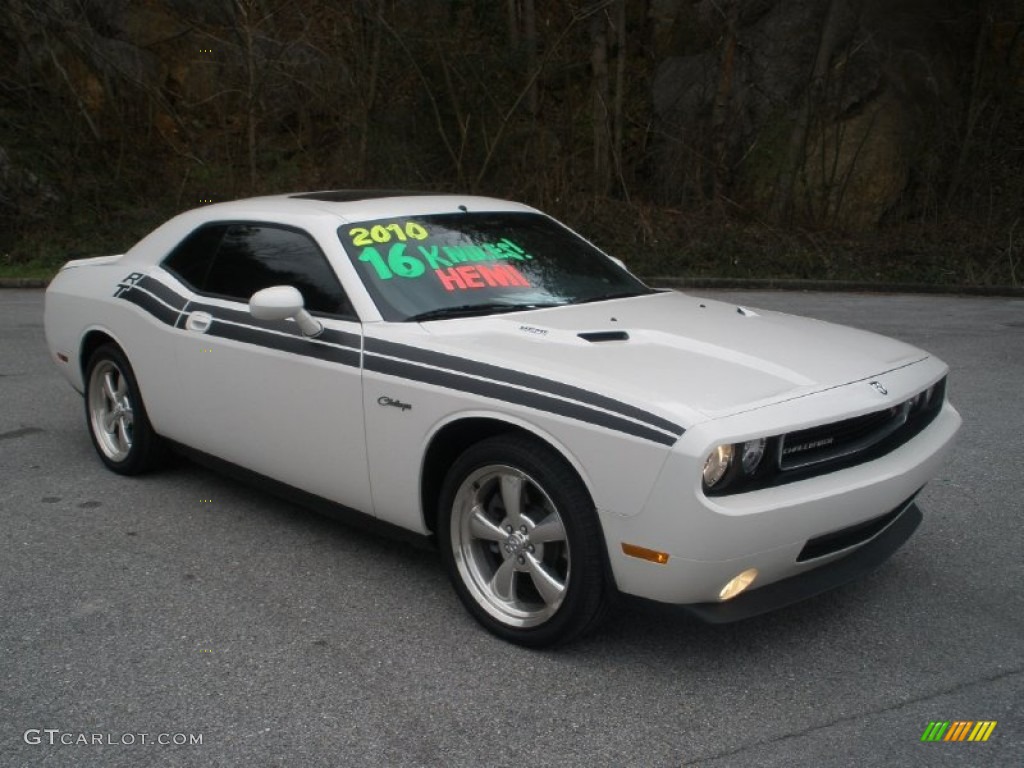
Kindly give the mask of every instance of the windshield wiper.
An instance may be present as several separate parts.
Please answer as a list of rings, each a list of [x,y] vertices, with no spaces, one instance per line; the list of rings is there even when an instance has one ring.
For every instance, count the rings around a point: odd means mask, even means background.
[[[500,303],[486,303],[459,305],[434,309],[419,313],[406,318],[406,322],[418,322],[430,320],[476,316],[529,310],[546,307],[561,306],[562,302],[551,302],[547,303],[514,304]]]

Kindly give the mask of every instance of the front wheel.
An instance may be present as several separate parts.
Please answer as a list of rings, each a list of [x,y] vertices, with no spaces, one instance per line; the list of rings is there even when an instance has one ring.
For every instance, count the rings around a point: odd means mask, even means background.
[[[93,444],[105,465],[113,471],[126,475],[139,474],[157,466],[164,459],[165,451],[163,443],[150,424],[143,403],[137,382],[128,360],[119,348],[111,344],[105,344],[96,349],[90,357],[86,370],[85,409],[87,422]]]
[[[441,552],[457,594],[471,613],[486,629],[505,639],[525,646],[540,647],[567,642],[597,625],[609,601],[603,538],[592,500],[578,475],[562,456],[541,442],[517,435],[500,435],[483,441],[467,449],[451,467],[442,489],[438,536]]]

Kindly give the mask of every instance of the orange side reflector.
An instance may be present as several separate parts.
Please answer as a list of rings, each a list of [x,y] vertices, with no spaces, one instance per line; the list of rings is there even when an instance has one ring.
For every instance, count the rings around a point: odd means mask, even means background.
[[[57,353],[57,357],[60,362],[65,363],[69,362],[69,360],[68,356],[62,353]]]
[[[623,542],[621,545],[623,553],[627,555],[659,564],[665,564],[669,561],[670,554]]]

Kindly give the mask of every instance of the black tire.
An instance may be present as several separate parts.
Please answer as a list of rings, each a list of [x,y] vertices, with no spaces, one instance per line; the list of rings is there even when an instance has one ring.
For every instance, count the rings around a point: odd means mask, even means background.
[[[115,344],[103,344],[92,353],[86,367],[84,400],[87,425],[92,442],[100,458],[109,469],[120,474],[135,475],[149,471],[162,464],[167,454],[165,444],[150,424],[134,373],[125,355]]]
[[[543,647],[567,643],[594,628],[604,616],[610,600],[604,540],[592,499],[577,473],[561,455],[541,442],[515,433],[490,437],[470,447],[455,461],[447,475],[440,496],[438,538],[443,560],[458,597],[478,622],[495,635],[522,646]]]

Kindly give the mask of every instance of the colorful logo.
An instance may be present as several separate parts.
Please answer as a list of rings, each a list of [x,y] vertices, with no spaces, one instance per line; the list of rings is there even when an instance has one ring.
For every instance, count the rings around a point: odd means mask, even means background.
[[[921,742],[953,741],[960,742],[964,741],[981,742],[987,741],[997,725],[997,721],[931,721],[924,731],[921,737]]]

